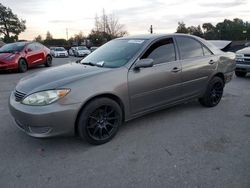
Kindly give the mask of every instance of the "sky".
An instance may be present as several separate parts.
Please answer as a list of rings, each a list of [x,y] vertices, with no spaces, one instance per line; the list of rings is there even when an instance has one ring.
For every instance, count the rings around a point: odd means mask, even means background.
[[[2,4],[12,9],[13,12],[26,21],[27,30],[19,35],[19,39],[33,40],[33,39],[40,34],[44,39],[47,31],[50,31],[54,38],[66,38],[66,28],[68,28],[68,36],[70,37],[82,31],[86,36],[94,26],[94,19],[96,15],[101,15],[103,8],[107,14],[115,14],[119,19],[120,23],[125,25],[125,29],[128,31],[129,35],[149,33],[149,29],[150,25],[153,25],[154,33],[171,33],[175,32],[179,22],[182,21],[188,26],[201,24],[205,22],[210,22],[215,24],[226,19],[240,18],[246,21],[250,22],[250,0],[210,0],[206,1],[202,0],[1,0]]]

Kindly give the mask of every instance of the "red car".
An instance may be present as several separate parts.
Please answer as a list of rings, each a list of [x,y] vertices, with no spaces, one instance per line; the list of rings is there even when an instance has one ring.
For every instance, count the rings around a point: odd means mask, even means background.
[[[38,65],[43,64],[49,68],[52,64],[52,56],[50,55],[50,51],[48,48],[41,44],[36,42],[17,42],[13,43],[7,44],[0,48],[0,70],[18,70],[19,72],[23,72],[27,71],[28,68]]]

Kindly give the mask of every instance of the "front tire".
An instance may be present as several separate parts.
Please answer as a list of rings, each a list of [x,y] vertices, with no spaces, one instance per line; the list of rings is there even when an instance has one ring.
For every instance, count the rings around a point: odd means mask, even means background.
[[[46,60],[44,64],[47,68],[48,67],[52,66],[52,56],[48,55],[46,58]]]
[[[108,98],[97,98],[92,101],[88,104],[87,105],[80,114],[79,120],[77,124],[78,132],[80,137],[85,140],[89,143],[91,144],[98,145],[103,144],[111,140],[116,134],[119,128],[122,123],[122,111],[119,105],[114,101]]]
[[[24,59],[20,59],[18,62],[18,72],[23,73],[27,71],[28,67],[27,63]]]
[[[199,99],[199,102],[204,106],[209,107],[213,107],[217,105],[220,101],[223,95],[224,85],[224,84],[223,80],[219,77],[214,77],[209,83],[207,87],[206,93],[205,93],[203,97]]]
[[[247,73],[248,72],[236,71],[235,70],[235,75],[238,77],[245,77]]]

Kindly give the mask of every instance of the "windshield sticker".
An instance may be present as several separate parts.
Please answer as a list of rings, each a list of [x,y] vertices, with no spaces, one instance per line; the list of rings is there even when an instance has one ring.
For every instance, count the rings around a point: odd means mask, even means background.
[[[145,40],[129,40],[128,43],[142,44],[144,41]]]
[[[103,66],[104,65],[104,61],[100,61],[100,62],[95,63],[100,66]]]

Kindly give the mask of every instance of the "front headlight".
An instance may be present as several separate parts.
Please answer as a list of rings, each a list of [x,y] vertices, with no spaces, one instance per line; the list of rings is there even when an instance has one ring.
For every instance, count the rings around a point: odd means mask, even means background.
[[[9,60],[14,59],[15,55],[16,54],[13,54],[11,55],[7,57],[6,56],[6,60]]]
[[[70,89],[60,89],[56,90],[53,90],[43,91],[35,93],[32,94],[26,97],[22,100],[22,104],[30,105],[35,106],[41,106],[50,104],[62,98],[67,95],[70,91]]]

